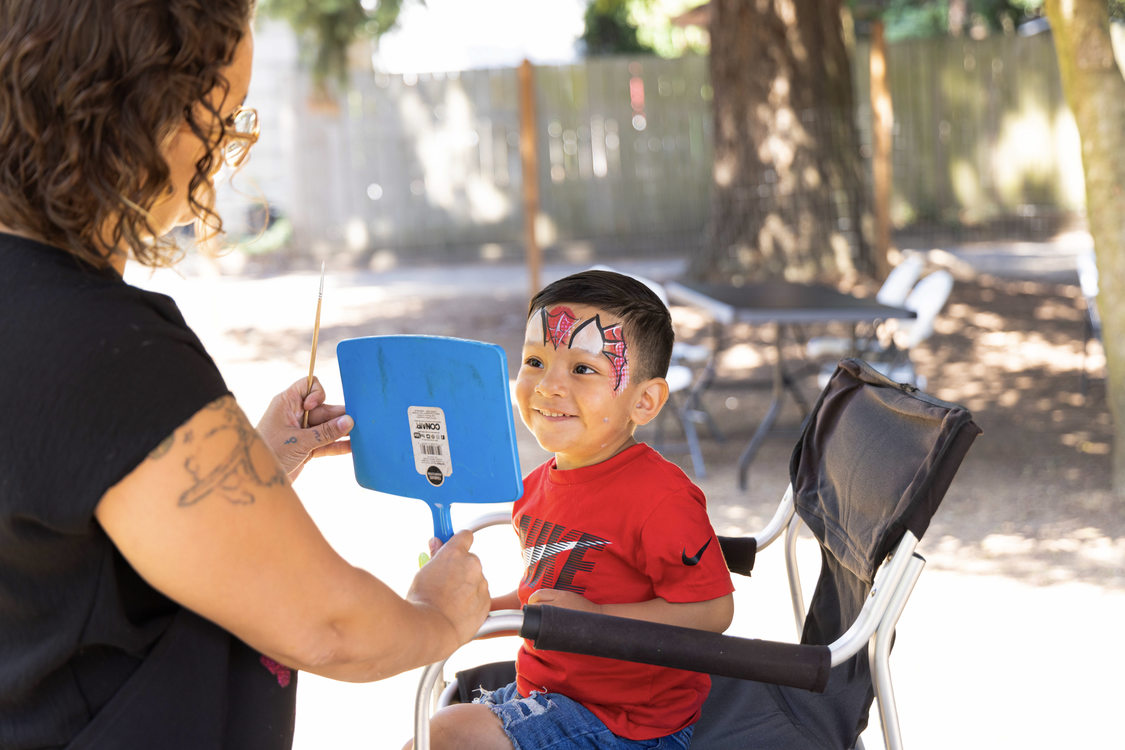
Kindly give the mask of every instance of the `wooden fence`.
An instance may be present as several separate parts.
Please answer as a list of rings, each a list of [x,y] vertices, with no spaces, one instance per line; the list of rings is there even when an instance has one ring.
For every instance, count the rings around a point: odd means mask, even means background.
[[[406,253],[432,258],[519,257],[523,249],[517,77],[515,68],[419,76],[356,74],[353,89],[338,109],[309,108],[309,84],[300,75],[270,90],[280,135],[271,147],[264,138],[249,169],[265,169],[262,192],[292,220],[301,252]],[[888,45],[888,75],[895,109],[892,216],[897,229],[925,226],[975,226],[1002,221],[1017,229],[1082,211],[1082,181],[1077,135],[1062,96],[1050,35],[1032,37],[996,36],[981,41],[940,39]],[[706,58],[610,57],[564,66],[535,68],[540,202],[537,236],[548,252],[588,248],[647,254],[691,252],[698,244],[707,219],[711,174],[711,95]],[[866,45],[859,44],[854,56],[858,122],[866,158],[871,140]]]

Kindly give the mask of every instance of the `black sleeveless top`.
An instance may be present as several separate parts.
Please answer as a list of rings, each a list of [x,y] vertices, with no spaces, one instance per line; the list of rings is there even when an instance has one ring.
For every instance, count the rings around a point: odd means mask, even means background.
[[[58,249],[12,235],[0,234],[0,457],[0,749],[69,747],[284,748],[291,746],[296,676],[268,661],[219,628],[185,610],[146,584],[121,556],[93,517],[103,493],[132,471],[165,438],[207,404],[229,392],[213,362],[170,298],[129,286],[111,269],[97,270]]]

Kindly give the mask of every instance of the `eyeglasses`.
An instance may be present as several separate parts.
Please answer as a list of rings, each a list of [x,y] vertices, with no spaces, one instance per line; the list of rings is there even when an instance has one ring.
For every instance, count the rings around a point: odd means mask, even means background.
[[[241,107],[229,116],[225,124],[225,142],[222,146],[222,159],[230,167],[237,168],[243,165],[247,159],[251,148],[258,140],[260,131],[258,113],[254,108]]]

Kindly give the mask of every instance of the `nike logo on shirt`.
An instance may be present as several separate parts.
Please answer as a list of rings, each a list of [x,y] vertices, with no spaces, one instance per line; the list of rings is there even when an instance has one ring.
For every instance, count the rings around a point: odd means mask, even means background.
[[[706,543],[702,546],[694,556],[690,557],[686,554],[686,549],[682,550],[682,561],[685,566],[693,566],[699,563],[703,554],[710,544],[711,539],[708,539]]]

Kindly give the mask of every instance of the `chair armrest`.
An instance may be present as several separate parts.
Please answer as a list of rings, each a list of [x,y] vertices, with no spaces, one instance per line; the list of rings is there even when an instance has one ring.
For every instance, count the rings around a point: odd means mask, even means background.
[[[823,693],[829,677],[831,655],[828,646],[811,646],[728,636],[713,632],[541,605],[529,605],[524,608],[524,619],[519,635],[532,641],[536,648],[584,654],[796,687]]]
[[[778,507],[764,529],[754,535],[757,550],[763,549],[778,539],[788,527],[795,513],[795,503],[792,484],[789,484]]]
[[[718,540],[729,571],[745,576],[750,576],[756,559],[757,541],[754,537],[732,537],[719,535]]]
[[[475,518],[467,528],[475,534],[483,529],[495,526],[511,525],[511,510],[492,513]]]
[[[779,538],[793,519],[795,509],[792,486],[788,486],[779,506],[765,527],[754,536],[744,537],[718,536],[720,544],[729,571],[750,577],[759,550],[763,549]]]

